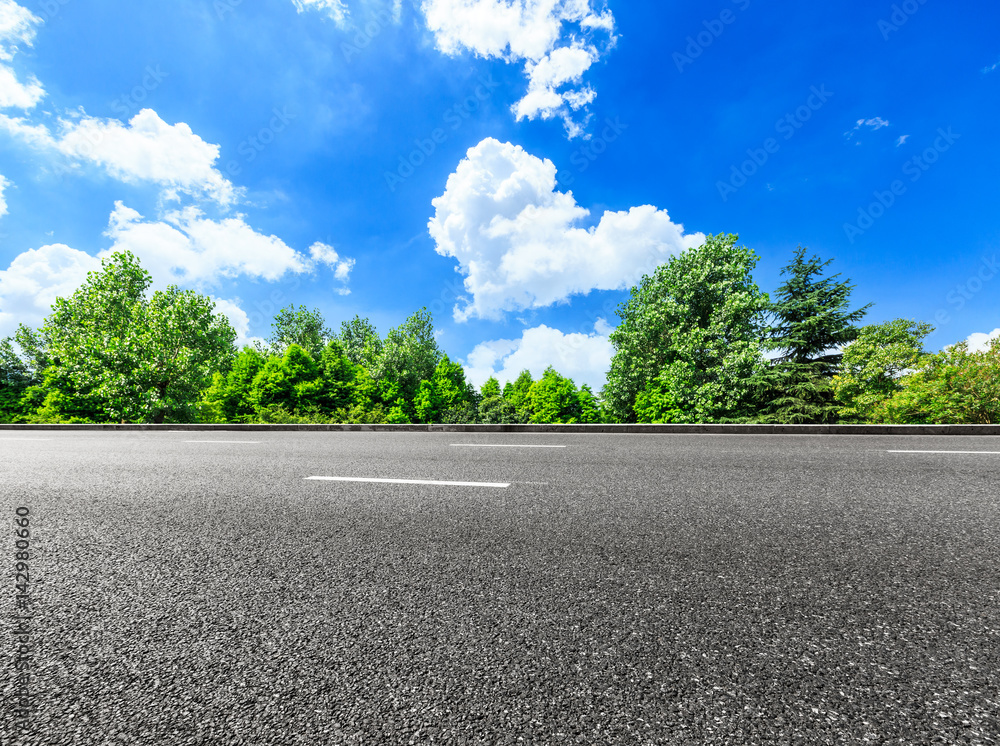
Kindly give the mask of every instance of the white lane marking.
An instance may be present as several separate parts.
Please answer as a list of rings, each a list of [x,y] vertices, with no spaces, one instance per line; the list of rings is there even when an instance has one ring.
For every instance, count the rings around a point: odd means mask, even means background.
[[[453,481],[418,480],[367,478],[330,477],[312,476],[304,480],[373,483],[445,486],[482,487],[486,487],[506,489],[511,485],[506,483],[465,482]]]
[[[492,447],[501,448],[566,448],[566,445],[537,445],[515,444],[451,444],[451,447],[477,447],[488,448]]]
[[[53,439],[41,438],[5,438],[0,438],[0,440],[5,441],[21,441],[40,442],[44,441],[47,442]]]
[[[233,444],[259,444],[259,441],[232,441],[210,440],[200,440],[196,441],[183,441],[189,443],[210,443]]]
[[[923,454],[952,454],[975,455],[1000,455],[1000,452],[965,451],[943,451],[921,450],[892,450],[887,453],[900,453]]]

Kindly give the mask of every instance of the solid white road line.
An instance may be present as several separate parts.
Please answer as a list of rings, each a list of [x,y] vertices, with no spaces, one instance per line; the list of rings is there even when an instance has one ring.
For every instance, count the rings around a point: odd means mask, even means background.
[[[920,450],[892,450],[887,453],[900,453],[923,454],[951,454],[974,455],[1000,455],[1000,452],[965,451],[942,451]]]
[[[53,439],[41,438],[5,438],[0,438],[0,441],[19,441],[40,442],[44,441],[45,443]]]
[[[462,482],[454,481],[419,480],[367,478],[328,477],[318,476],[306,477],[305,480],[374,483],[426,485],[441,486],[487,487],[504,489],[510,487],[509,483]]]
[[[458,447],[507,448],[565,448],[568,446],[562,445],[536,445],[514,444],[451,444],[451,447]]]

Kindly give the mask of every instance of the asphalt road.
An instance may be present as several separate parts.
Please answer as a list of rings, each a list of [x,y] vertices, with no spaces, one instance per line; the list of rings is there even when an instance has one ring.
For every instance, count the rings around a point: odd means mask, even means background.
[[[26,643],[7,629],[0,639],[0,729],[3,744],[485,744],[1000,744],[1000,438],[793,436],[514,435],[359,433],[0,432],[0,507],[6,525],[0,610],[9,628],[17,623],[14,519],[18,506],[30,510],[30,630]],[[469,486],[308,480],[313,476],[491,483]],[[34,705],[25,730],[11,703],[25,693]],[[27,691],[14,676],[15,656],[33,665]],[[555,445],[565,448],[459,447],[452,444]],[[975,453],[894,453],[890,450],[970,451]]]

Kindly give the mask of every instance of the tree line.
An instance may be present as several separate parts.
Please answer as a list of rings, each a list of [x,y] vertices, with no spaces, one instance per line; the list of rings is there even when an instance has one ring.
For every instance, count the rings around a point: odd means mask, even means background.
[[[503,386],[492,376],[478,390],[466,378],[464,369],[438,347],[430,313],[421,309],[382,337],[369,320],[357,316],[333,332],[317,309],[289,306],[276,314],[268,340],[236,349],[236,332],[207,296],[172,286],[149,294],[152,279],[131,252],[114,253],[68,298],[58,298],[38,330],[21,325],[13,336],[0,341],[0,421],[30,423],[148,422],[261,423],[793,423],[994,423],[1000,419],[1000,339],[984,352],[972,352],[963,341],[934,355],[922,349],[931,325],[902,319],[866,326],[860,324],[872,304],[852,309],[852,283],[828,272],[830,262],[796,248],[772,300],[752,279],[759,257],[731,235],[720,235],[669,259],[641,280],[618,310],[621,322],[610,336],[615,350],[604,388],[598,393],[549,367],[536,381],[528,370]]]

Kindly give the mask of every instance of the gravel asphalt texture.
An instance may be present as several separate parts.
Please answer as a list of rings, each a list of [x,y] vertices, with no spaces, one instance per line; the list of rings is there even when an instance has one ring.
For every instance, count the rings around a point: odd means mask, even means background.
[[[0,743],[155,746],[228,744],[1000,744],[1000,453],[1000,437],[727,436],[344,433],[0,432],[0,507],[7,525],[0,653]],[[14,716],[14,516],[20,505],[31,511],[31,718],[25,730]],[[309,475],[511,483],[508,488],[307,481]],[[452,447],[452,443],[562,445],[566,448]],[[978,454],[893,453],[889,450],[974,451]]]

